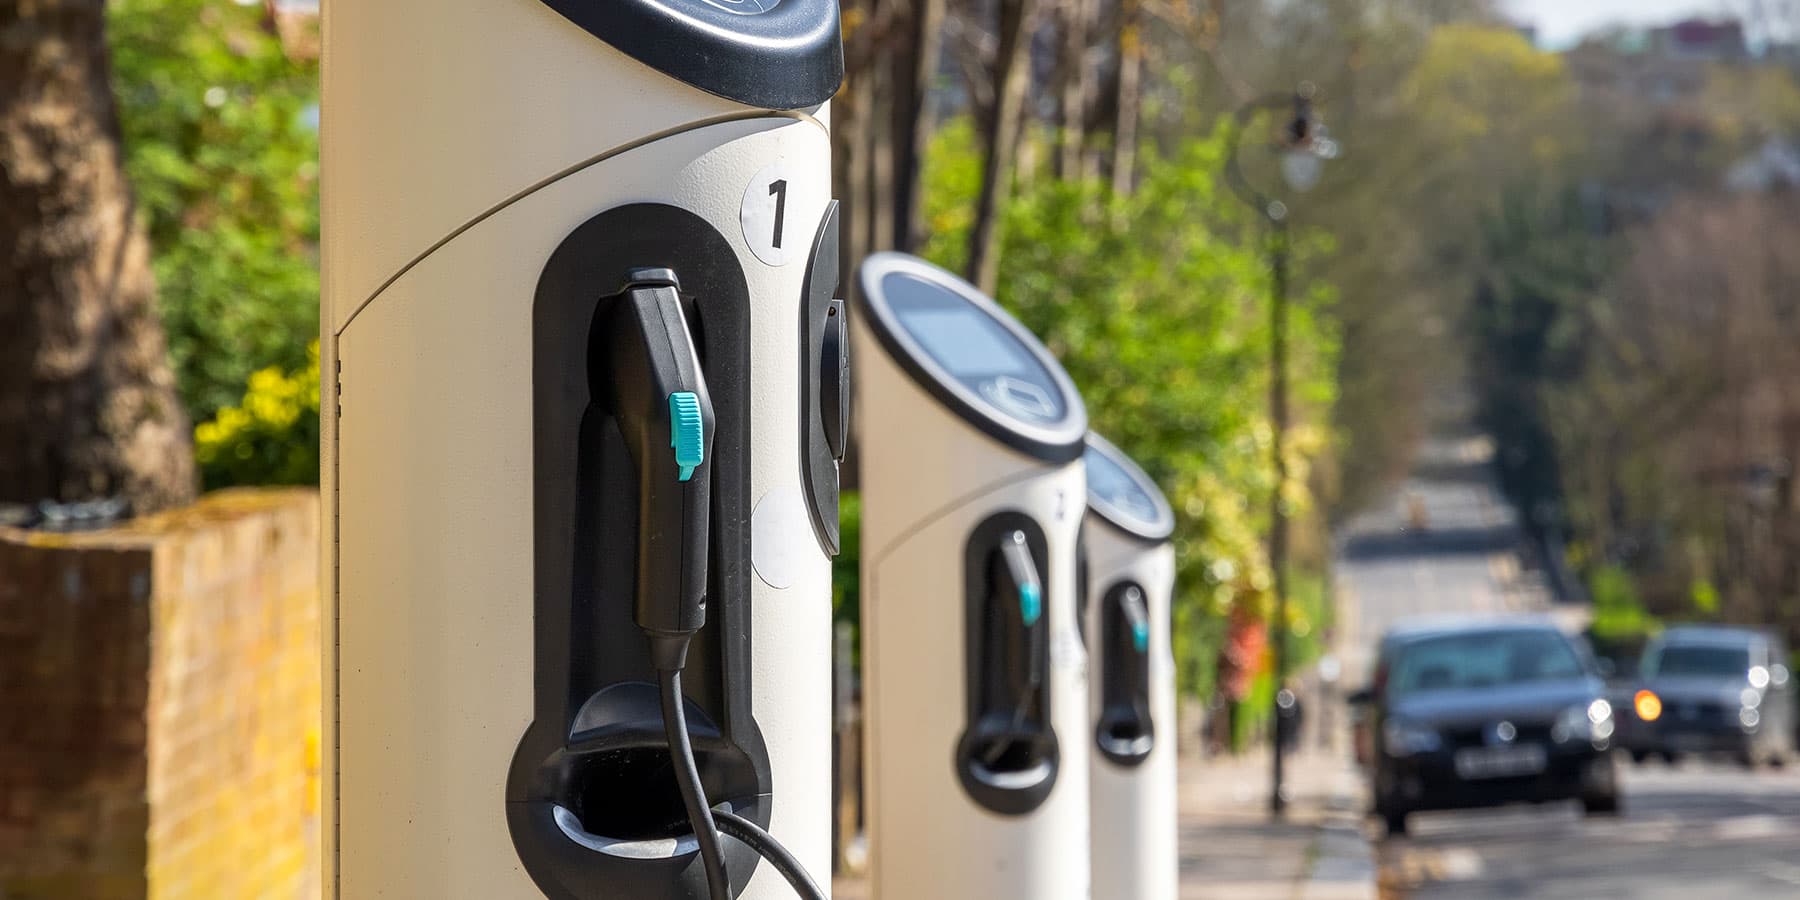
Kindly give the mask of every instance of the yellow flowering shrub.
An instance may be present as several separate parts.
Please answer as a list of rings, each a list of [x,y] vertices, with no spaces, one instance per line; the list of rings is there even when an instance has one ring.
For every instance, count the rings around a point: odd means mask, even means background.
[[[275,366],[253,372],[239,405],[222,407],[212,420],[200,423],[195,430],[195,453],[207,489],[239,485],[302,485],[318,483],[320,386],[319,349],[316,341],[309,346],[306,366],[288,373]]]

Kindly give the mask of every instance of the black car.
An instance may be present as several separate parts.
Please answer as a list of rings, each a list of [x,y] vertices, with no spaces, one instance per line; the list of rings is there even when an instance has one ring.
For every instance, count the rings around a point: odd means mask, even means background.
[[[1778,636],[1753,629],[1718,626],[1683,626],[1668,629],[1645,646],[1628,710],[1620,710],[1620,743],[1639,761],[1658,754],[1672,761],[1687,754],[1728,756],[1748,766],[1763,762],[1781,765],[1795,752],[1794,685],[1786,664],[1787,653]]]
[[[1620,803],[1610,747],[1615,725],[1603,682],[1591,657],[1551,622],[1526,619],[1496,619],[1402,627],[1390,632],[1381,643],[1372,687],[1350,698],[1362,706],[1372,745],[1368,757],[1375,813],[1384,820],[1390,834],[1404,834],[1409,813],[1577,799],[1589,814],[1617,813]]]

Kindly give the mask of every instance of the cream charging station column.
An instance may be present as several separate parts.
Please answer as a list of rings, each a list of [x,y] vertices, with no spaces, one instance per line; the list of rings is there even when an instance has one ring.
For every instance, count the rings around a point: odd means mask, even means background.
[[[1098,435],[1090,434],[1086,454],[1088,509],[1082,540],[1086,583],[1084,621],[1089,652],[1092,722],[1091,793],[1093,884],[1095,900],[1175,900],[1178,877],[1175,676],[1171,644],[1171,602],[1175,572],[1172,510],[1154,482],[1124,453]]]
[[[836,0],[326,0],[323,160],[327,697],[323,825],[328,898],[701,898],[727,872],[730,897],[792,897],[781,876],[746,845],[697,826],[710,807],[767,830],[817,876],[830,871],[830,556],[837,551],[837,469],[843,446],[844,316],[839,305],[827,107],[844,71]],[[677,733],[692,743],[694,778],[684,774]]]
[[[1075,544],[1087,498],[1082,463],[1086,411],[1065,372],[1036,338],[968,283],[912,257],[878,253],[859,272],[862,301],[854,310],[862,500],[863,642],[870,847],[875,897],[887,900],[1019,897],[1046,900],[1087,898],[1089,889],[1087,684],[1075,609]]]

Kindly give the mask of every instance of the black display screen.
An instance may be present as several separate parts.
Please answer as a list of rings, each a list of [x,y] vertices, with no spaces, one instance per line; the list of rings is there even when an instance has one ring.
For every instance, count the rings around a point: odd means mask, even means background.
[[[1058,422],[1068,413],[1060,386],[1033,351],[1003,324],[958,294],[935,283],[904,272],[892,272],[883,277],[880,287],[898,325],[943,371],[977,395],[990,406],[1008,416],[1034,423]]]
[[[1090,445],[1085,454],[1089,493],[1117,513],[1134,517],[1146,527],[1153,527],[1159,520],[1159,507],[1139,481],[1108,454]]]
[[[960,378],[971,378],[1028,372],[1033,360],[1008,332],[971,306],[953,310],[915,309],[897,312],[902,325],[948,371]]]

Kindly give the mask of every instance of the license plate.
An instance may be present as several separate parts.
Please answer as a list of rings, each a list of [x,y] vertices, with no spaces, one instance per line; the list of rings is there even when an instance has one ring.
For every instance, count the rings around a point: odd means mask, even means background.
[[[1709,748],[1710,742],[1705,735],[1695,734],[1676,734],[1668,736],[1667,741],[1671,750],[1678,752],[1702,752]]]
[[[1546,754],[1543,747],[1535,745],[1520,745],[1507,747],[1475,748],[1460,750],[1455,757],[1455,767],[1459,777],[1472,780],[1537,774],[1543,771],[1546,765]]]

